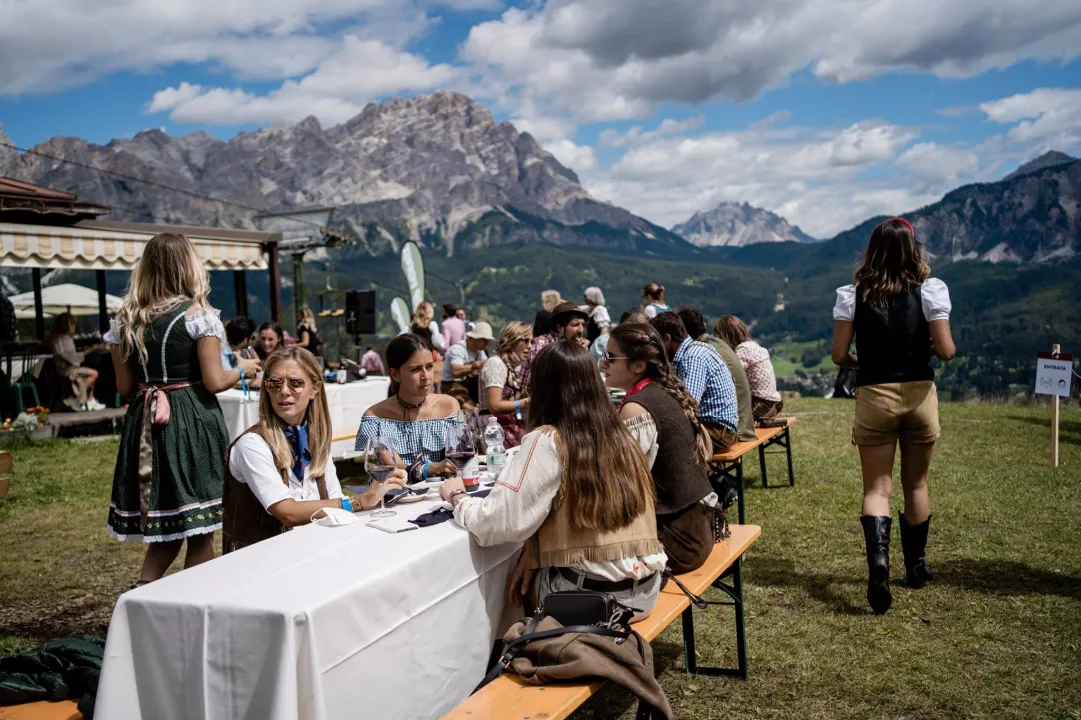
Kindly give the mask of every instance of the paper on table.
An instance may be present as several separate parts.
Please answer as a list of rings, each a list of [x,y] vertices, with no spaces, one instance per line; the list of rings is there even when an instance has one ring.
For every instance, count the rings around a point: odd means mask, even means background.
[[[393,533],[399,533],[418,529],[417,525],[413,524],[402,518],[398,517],[391,517],[373,520],[367,523],[368,526],[384,532]]]

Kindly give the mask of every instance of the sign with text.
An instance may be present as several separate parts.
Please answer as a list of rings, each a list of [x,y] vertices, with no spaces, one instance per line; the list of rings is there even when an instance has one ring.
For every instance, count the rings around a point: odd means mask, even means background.
[[[1072,356],[1064,354],[1053,355],[1049,353],[1039,353],[1037,364],[1037,373],[1035,391],[1038,394],[1053,395],[1068,398],[1070,394],[1072,375]]]

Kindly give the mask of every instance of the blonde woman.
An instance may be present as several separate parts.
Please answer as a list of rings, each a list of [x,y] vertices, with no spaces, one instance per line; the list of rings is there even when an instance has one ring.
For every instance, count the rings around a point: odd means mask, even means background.
[[[314,355],[320,355],[323,342],[318,334],[316,324],[315,316],[312,310],[308,307],[304,307],[297,312],[297,334],[298,340],[297,345],[307,349]]]
[[[513,321],[507,324],[501,332],[495,353],[484,365],[480,374],[480,410],[494,415],[504,430],[506,447],[518,446],[524,433],[524,418],[530,403],[521,380],[520,365],[529,350],[532,339],[532,328],[524,322]]]
[[[108,522],[109,532],[119,540],[143,541],[148,544],[138,584],[162,578],[187,539],[185,569],[214,557],[213,532],[221,528],[224,461],[228,439],[221,411],[214,394],[233,387],[242,375],[254,378],[259,362],[240,358],[236,369],[224,370],[219,352],[224,334],[218,311],[208,306],[209,282],[207,272],[193,246],[182,234],[161,233],[150,240],[132,274],[127,294],[104,340],[111,348],[118,389],[124,396],[135,396],[128,407],[115,470]]]
[[[533,331],[534,337],[540,337],[547,334],[551,331],[550,322],[553,310],[564,301],[558,291],[554,290],[546,290],[541,293],[542,309],[536,313],[533,326]]]
[[[414,313],[410,327],[406,332],[412,333],[426,340],[432,348],[442,355],[446,353],[447,347],[444,337],[441,333],[438,325],[435,321],[434,307],[430,301],[423,301],[418,304]]]
[[[330,453],[332,432],[328,406],[317,360],[311,352],[297,345],[275,351],[266,361],[260,403],[259,423],[250,428],[235,441],[230,449],[224,492],[223,551],[227,553],[263,540],[322,516],[325,508],[340,508],[348,511],[371,508],[379,503],[380,486],[373,483],[368,491],[354,499],[356,505],[344,497]],[[399,488],[405,481],[405,471],[400,470],[386,482]]]
[[[91,368],[81,367],[85,357],[84,353],[77,352],[74,340],[74,333],[76,329],[76,317],[69,312],[65,312],[56,316],[45,343],[52,353],[54,366],[58,374],[70,380],[75,398],[66,398],[63,402],[74,410],[103,410],[106,406],[94,399],[94,386],[99,376],[98,371]]]

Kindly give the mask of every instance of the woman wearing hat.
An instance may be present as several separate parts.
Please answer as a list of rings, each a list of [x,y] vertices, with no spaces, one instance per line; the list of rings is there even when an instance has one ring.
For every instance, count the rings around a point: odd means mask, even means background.
[[[489,343],[495,340],[489,323],[481,321],[474,324],[473,328],[467,332],[464,340],[448,348],[444,361],[441,380],[443,393],[455,397],[465,410],[476,408],[479,400],[478,379],[480,370],[484,365],[487,359],[486,349]]]
[[[533,359],[537,357],[542,350],[550,344],[564,340],[569,340],[577,342],[588,349],[590,343],[585,337],[586,324],[589,318],[588,314],[573,302],[565,301],[553,308],[550,320],[550,330],[548,334],[537,337],[533,340],[528,354],[522,363],[522,387],[529,387],[529,382]]]

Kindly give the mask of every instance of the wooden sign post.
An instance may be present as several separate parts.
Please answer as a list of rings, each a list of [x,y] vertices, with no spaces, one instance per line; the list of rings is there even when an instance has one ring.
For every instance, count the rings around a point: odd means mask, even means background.
[[[1051,395],[1051,438],[1053,466],[1059,466],[1059,423],[1060,397],[1069,398],[1072,379],[1072,356],[1060,353],[1060,345],[1054,343],[1051,353],[1039,353],[1037,364],[1036,393]]]

